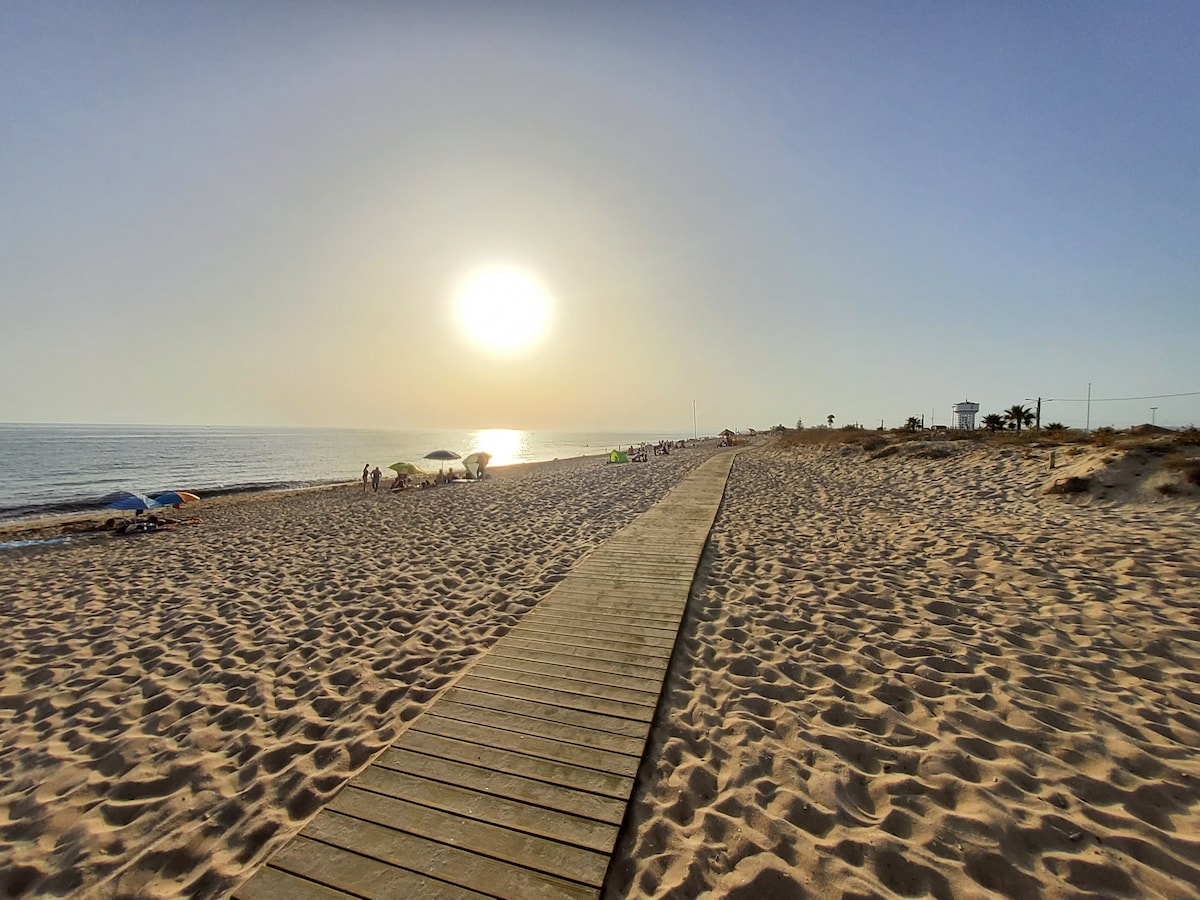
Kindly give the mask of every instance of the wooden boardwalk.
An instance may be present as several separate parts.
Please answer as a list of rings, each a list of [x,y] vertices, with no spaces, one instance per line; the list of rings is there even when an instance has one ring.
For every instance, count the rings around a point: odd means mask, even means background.
[[[298,835],[235,893],[240,900],[334,898],[599,897],[645,746],[696,567],[722,498],[734,454],[728,451],[706,460],[655,506],[585,558],[552,591],[369,766],[338,793]]]

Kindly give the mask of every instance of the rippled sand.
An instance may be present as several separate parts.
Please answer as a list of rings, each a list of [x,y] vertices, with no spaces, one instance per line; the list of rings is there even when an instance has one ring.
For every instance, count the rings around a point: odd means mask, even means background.
[[[753,447],[738,457],[704,561],[635,804],[608,886],[611,897],[1200,896],[1200,519],[1194,499],[1126,490],[1103,460],[1073,459],[1069,470],[1097,479],[1091,494],[1046,496],[1045,453],[965,449],[938,458]],[[0,658],[0,891],[17,896],[223,897],[301,827],[317,808],[590,550],[662,496],[709,451],[690,451],[636,465],[609,467],[594,459],[498,470],[493,482],[379,496],[353,488],[204,503],[200,525],[155,535],[73,539],[65,544],[6,551],[0,560],[5,653]]]
[[[744,452],[736,463],[705,560],[646,775],[615,873],[614,895],[632,897],[1200,897],[1200,516],[1194,499],[1147,503],[1045,495],[1046,452],[961,450],[938,460],[903,454],[871,460],[860,451],[777,450]]]
[[[201,502],[201,524],[142,536],[73,538],[67,544],[2,551],[0,577],[4,653],[0,655],[0,890],[5,896],[158,897],[225,895],[292,834],[469,663],[528,611],[579,558],[654,503],[711,451],[694,448],[637,465],[607,466],[598,457],[494,470],[493,480],[396,494],[363,494],[360,487]]]

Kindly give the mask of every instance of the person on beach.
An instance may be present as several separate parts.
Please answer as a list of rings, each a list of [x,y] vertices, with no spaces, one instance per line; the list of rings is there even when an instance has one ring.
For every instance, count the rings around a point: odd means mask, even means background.
[[[380,481],[382,474],[381,470],[380,470],[377,465],[371,473],[371,480],[374,491],[377,493],[379,488]],[[364,483],[364,490],[365,488],[365,481]]]
[[[364,464],[362,475],[362,479],[363,491],[365,493],[367,489],[368,480],[369,476],[369,464]]]

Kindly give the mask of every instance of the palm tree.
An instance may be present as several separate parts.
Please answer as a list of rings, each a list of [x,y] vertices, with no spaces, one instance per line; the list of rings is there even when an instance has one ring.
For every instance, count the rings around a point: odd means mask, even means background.
[[[827,416],[828,427],[832,429],[835,417],[832,413]]]
[[[988,431],[993,433],[1004,428],[1005,422],[1005,417],[997,412],[992,414],[988,414],[983,417],[982,424]]]
[[[1026,408],[1021,404],[1017,404],[1004,411],[1004,417],[1012,428],[1019,434],[1021,430],[1022,426],[1028,426],[1032,424],[1035,417],[1033,411]]]
[[[904,428],[906,431],[913,432],[917,431],[921,426],[921,419],[917,416],[911,416],[906,421]]]

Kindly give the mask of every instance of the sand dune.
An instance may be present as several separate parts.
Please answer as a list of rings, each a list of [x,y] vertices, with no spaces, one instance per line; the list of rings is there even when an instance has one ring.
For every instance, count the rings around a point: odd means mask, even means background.
[[[668,711],[659,725],[611,893],[625,897],[1112,896],[1194,897],[1200,894],[1200,525],[1194,500],[1161,500],[1153,505],[1041,494],[1051,478],[1044,452],[970,449],[963,444],[930,454],[913,448],[872,460],[859,449],[751,451],[738,458],[702,570],[678,661],[670,678]]]
[[[201,525],[141,536],[74,538],[66,544],[4,551],[0,564],[5,651],[0,657],[0,890],[5,896],[158,897],[225,895],[292,834],[471,661],[524,614],[582,555],[650,506],[711,451],[696,448],[641,464],[609,467],[596,458],[496,469],[491,481],[389,495],[362,492],[358,485],[314,492],[229,499],[200,504]]]

